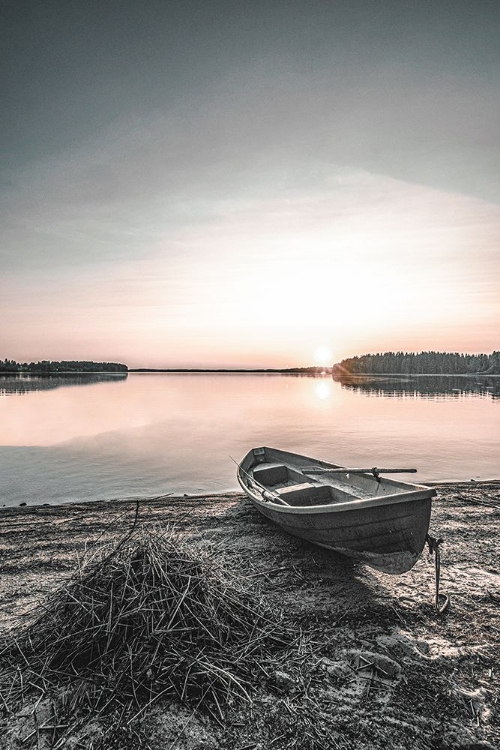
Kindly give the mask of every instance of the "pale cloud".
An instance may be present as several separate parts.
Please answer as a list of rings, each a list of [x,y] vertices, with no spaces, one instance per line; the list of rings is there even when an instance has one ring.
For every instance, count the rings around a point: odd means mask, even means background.
[[[355,169],[470,195],[500,203],[500,149],[497,138],[500,127],[498,84],[470,74],[458,80],[450,71],[444,73],[380,64],[370,67],[365,57],[352,69],[323,51],[315,65],[314,80],[299,65],[280,65],[266,57],[212,82],[204,90],[185,91],[168,107],[117,115],[108,125],[100,127],[93,136],[8,173],[2,197],[4,208],[0,246],[4,267],[59,265],[84,265],[93,260],[131,257],[146,250],[165,231],[175,234],[179,228],[217,217],[218,204],[229,197],[239,200],[272,198],[277,193],[284,195],[297,184],[314,193],[323,189],[324,175],[339,168]]]

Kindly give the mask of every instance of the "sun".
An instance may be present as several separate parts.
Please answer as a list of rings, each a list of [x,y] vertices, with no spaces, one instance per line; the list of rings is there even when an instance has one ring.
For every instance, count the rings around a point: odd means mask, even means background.
[[[329,347],[325,345],[320,345],[315,351],[315,360],[318,364],[323,365],[331,365],[332,363],[333,355],[332,351]]]

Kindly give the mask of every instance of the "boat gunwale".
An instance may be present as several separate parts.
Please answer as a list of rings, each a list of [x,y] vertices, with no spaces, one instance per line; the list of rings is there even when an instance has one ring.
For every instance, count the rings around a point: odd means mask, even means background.
[[[242,488],[249,496],[253,500],[263,507],[286,514],[311,514],[345,512],[361,510],[406,502],[413,502],[430,499],[436,496],[436,489],[422,485],[411,485],[416,489],[391,495],[377,496],[366,498],[357,498],[345,501],[320,505],[302,506],[282,505],[261,499],[261,496],[246,484],[238,472],[238,480]],[[273,491],[266,488],[269,493]]]

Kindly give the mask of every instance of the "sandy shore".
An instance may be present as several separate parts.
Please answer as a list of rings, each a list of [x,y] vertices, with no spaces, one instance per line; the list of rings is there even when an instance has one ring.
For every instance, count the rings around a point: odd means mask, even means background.
[[[430,532],[446,540],[442,552],[441,589],[452,598],[448,613],[440,617],[433,611],[434,565],[426,552],[408,574],[392,577],[355,564],[283,534],[260,516],[240,493],[202,497],[175,497],[141,502],[139,525],[170,524],[200,544],[217,543],[222,553],[248,577],[249,585],[258,585],[271,606],[284,611],[286,621],[308,634],[313,645],[303,657],[300,676],[292,665],[280,664],[276,691],[257,691],[253,708],[236,708],[223,726],[174,706],[158,706],[147,719],[148,748],[287,748],[416,748],[435,750],[500,747],[500,546],[498,542],[500,519],[500,482],[448,484],[437,486]],[[0,624],[14,632],[35,607],[73,572],[78,556],[103,544],[115,542],[128,531],[133,520],[135,503],[115,502],[5,509],[0,514]],[[21,747],[20,716],[5,715],[0,748]],[[379,665],[386,678],[370,686],[359,667],[363,660]],[[318,717],[318,736],[308,737],[302,717],[307,712]],[[303,683],[303,674],[309,674],[307,687]]]

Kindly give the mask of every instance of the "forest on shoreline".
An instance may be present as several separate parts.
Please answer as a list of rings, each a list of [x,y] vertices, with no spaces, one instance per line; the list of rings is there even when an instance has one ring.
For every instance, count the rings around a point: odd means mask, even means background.
[[[248,373],[306,375],[312,376],[330,374],[340,377],[354,375],[500,375],[500,351],[495,351],[490,354],[477,354],[425,351],[418,353],[398,351],[372,354],[366,354],[344,359],[331,367],[320,366],[281,368],[129,368],[124,363],[84,361],[56,361],[44,360],[36,362],[22,363],[7,359],[0,360],[0,374],[30,373],[35,374],[83,373],[113,372],[118,373],[138,372],[203,373]]]
[[[475,354],[426,351],[415,353],[398,351],[363,355],[345,359],[333,366],[332,373],[336,376],[374,374],[461,375],[500,375],[500,351],[495,351],[491,354]]]
[[[84,361],[51,361],[45,360],[36,362],[24,363],[19,363],[13,360],[5,359],[0,361],[0,374],[19,373],[23,372],[37,374],[53,373],[108,372],[128,372],[127,365],[119,363]]]

